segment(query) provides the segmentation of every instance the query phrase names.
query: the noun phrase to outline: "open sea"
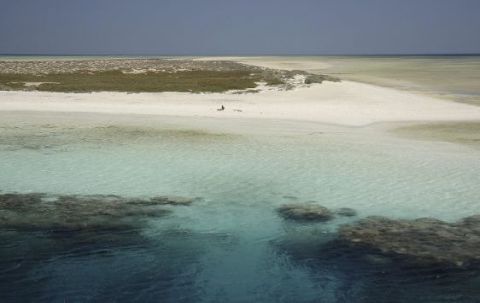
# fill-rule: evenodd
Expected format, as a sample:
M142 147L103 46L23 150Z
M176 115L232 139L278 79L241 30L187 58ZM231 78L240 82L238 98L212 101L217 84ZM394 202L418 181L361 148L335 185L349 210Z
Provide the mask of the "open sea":
M378 126L355 128L286 121L240 121L237 127L229 122L196 118L187 119L142 116L74 115L62 114L2 113L0 121L0 193L42 193L49 195L89 197L97 194L96 205L77 218L71 214L58 220L55 208L41 207L29 200L12 213L0 209L0 219L11 223L6 227L0 225L0 302L297 302L420 302L424 303L451 302L471 303L480 302L480 272L454 273L405 265L394 260L380 260L352 251L333 251L328 243L335 239L338 226L372 215L401 219L432 217L451 222L480 212L480 150L459 144L413 140L395 137ZM353 80L359 75L391 79L387 71L378 72L385 60L406 62L396 68L399 79L421 59L427 70L441 68L426 59L408 58L379 59L375 64L372 58L326 58L325 72L334 71ZM359 213L354 217L339 217L327 222L298 222L283 219L276 210L282 203L315 203L333 209L348 207ZM109 194L128 199L144 199L165 195L195 198L191 205L166 205L161 208L170 211L161 216L146 212L129 218L134 209L119 213L108 202ZM466 94L464 102L475 103L479 87L456 80L444 86L431 79L437 76L426 72L424 90L444 91L435 88L438 84L451 94ZM478 69L479 58L439 58L444 69L467 65L464 75L456 74L449 77L465 77L473 81L469 68ZM63 228L74 222L90 219L101 211L101 220L93 223L99 229ZM128 215L129 221L120 227L117 223ZM367 74L357 70L362 70L372 64Z

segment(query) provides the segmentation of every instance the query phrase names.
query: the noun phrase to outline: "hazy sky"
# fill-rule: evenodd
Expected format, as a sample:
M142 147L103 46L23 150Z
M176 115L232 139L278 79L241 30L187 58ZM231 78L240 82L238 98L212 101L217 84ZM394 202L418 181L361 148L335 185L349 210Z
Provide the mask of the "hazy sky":
M423 53L480 53L480 0L0 0L0 53L67 54L232 54L350 54Z

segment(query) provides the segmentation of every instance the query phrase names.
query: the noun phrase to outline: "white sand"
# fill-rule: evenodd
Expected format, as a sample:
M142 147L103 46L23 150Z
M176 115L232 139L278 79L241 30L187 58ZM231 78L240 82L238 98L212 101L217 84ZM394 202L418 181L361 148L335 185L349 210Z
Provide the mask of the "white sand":
M132 113L153 115L243 118L263 118L297 120L352 126L359 126L379 122L480 120L480 107L446 101L387 88L352 82L344 81L340 83L326 82L289 91L266 91L255 94L226 94L148 93L130 94L113 92L91 93L64 93L4 91L0 92L0 111L40 111L63 112L82 112L124 114ZM222 104L226 107L226 111L216 111Z
M233 61L246 64L259 66L261 67L274 69L295 70L313 71L322 69L326 69L330 67L329 63L322 61L310 59L307 57L288 57L290 56L282 57L275 56L273 57L256 57L252 56L246 57L233 57L220 56L216 57L204 57L198 58L195 60L208 61L213 61L222 60Z

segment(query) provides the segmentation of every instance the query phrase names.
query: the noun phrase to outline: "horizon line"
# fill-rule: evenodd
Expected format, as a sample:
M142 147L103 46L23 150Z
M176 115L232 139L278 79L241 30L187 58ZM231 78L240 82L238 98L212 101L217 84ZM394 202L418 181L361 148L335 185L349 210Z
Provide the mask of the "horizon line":
M300 56L363 56L367 57L370 56L376 57L387 56L480 56L480 52L476 53L467 52L465 53L342 53L334 54L336 53L320 54L244 54L166 54L144 53L127 53L123 54L119 53L89 53L85 54L77 53L0 53L0 56L88 56L118 56L122 57L135 56L177 57L222 57L226 56L233 57L265 57Z

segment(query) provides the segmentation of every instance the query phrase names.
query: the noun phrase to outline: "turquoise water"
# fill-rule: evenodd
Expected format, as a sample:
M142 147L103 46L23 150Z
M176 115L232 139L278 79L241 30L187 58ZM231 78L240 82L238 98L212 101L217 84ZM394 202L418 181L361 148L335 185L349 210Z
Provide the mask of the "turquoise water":
M329 208L350 207L357 210L360 216L381 215L397 218L415 218L429 216L451 221L480 212L480 159L478 150L454 144L413 141L394 138L375 128L354 129L317 125L299 126L299 131L293 132L269 123L268 129L258 133L226 130L219 121L213 122L217 133L191 130L191 123L181 122L177 129L161 124L145 127L137 120L135 126L116 123L113 117L104 117L101 128L94 123L81 127L52 122L48 125L20 122L0 128L0 183L2 192L69 194L114 194L129 197L144 197L167 194L202 198L188 207L172 207L173 212L166 217L150 219L147 227L118 234L114 232L97 232L87 241L79 241L74 234L55 234L2 230L0 237L0 290L3 302L472 302L480 299L478 274L462 279L443 274L435 269L429 271L405 268L397 264L368 263L349 252L330 251L321 245L334 237L337 226L357 219L339 219L326 223L298 223L282 220L274 210L283 203L314 201Z

